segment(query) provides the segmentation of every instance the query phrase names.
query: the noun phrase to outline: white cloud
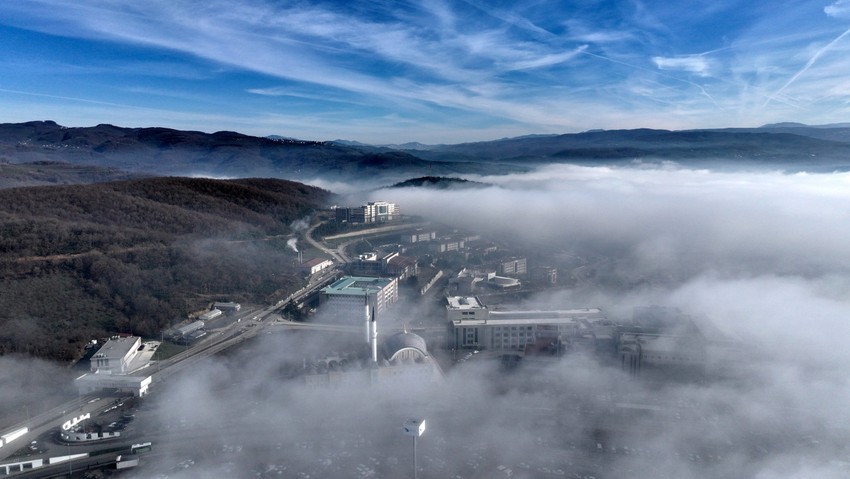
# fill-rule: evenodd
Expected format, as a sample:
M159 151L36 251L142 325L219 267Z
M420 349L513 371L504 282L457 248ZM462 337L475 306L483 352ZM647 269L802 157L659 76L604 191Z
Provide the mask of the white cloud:
M509 68L513 70L521 70L547 67L566 62L570 60L587 49L587 45L583 45L573 50L557 54L544 55L540 57L527 60L514 62Z
M450 192L434 197L414 192L400 192L398 201L411 213L426 214L430 211L443 211L452 220L501 235L509 235L531 242L546 243L566 238L581 242L607 244L626 251L622 266L634 270L684 278L710 271L732 272L746 270L753 274L807 274L812 271L850 274L850 254L844 246L850 242L850 188L850 173L830 174L789 175L777 172L747 173L722 173L684 169L591 168L561 165L547 167L530 174L505 177L485 177L480 180L499 185L490 189L470 192ZM500 219L512 217L509 227Z
M828 15L832 17L843 19L850 18L850 0L837 0L824 8L824 12Z
M712 75L713 65L709 58L701 55L687 55L689 56L671 57L666 57L656 56L652 58L657 67L662 70L676 70L685 71L706 77Z

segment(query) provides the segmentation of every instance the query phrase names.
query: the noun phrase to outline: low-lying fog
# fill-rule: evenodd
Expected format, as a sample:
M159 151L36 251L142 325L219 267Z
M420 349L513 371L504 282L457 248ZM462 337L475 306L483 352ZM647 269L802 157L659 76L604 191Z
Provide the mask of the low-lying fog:
M485 361L470 361L450 370L440 384L406 383L310 390L299 381L282 379L305 358L345 348L345 344L328 344L328 334L268 334L248 348L214 360L162 385L153 399L159 406L150 429L173 447L173 454L129 475L148 478L153 470L174 477L412 477L412 441L399 430L408 415L426 416L429 430L418 441L419 477L496 477L841 478L850 476L850 377L850 294L850 173L785 175L774 171L726 173L670 167L587 167L548 166L530 174L502 177L469 178L494 185L483 189L432 191L412 189L378 191L372 198L396 202L406 214L416 214L516 245L567 254L594 254L611 258L606 274L622 279L616 286L585 287L542 294L528 301L528 309L600 307L612 317L628 317L633 307L654 304L676 307L693 316L705 317L736 345L734 374L719 381L649 383L583 356L523 367L509 374ZM361 348L359 335L350 341Z

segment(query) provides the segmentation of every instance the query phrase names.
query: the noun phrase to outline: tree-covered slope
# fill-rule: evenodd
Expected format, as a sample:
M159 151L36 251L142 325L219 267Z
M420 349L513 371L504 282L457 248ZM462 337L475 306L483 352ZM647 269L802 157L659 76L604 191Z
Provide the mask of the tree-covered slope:
M73 359L88 339L110 333L123 332L152 336L214 300L264 301L274 294L295 288L299 277L292 252L285 251L286 238L292 233L290 225L328 203L330 192L290 181L261 179L221 180L162 177L90 185L13 188L0 191L0 353L17 352L65 360Z

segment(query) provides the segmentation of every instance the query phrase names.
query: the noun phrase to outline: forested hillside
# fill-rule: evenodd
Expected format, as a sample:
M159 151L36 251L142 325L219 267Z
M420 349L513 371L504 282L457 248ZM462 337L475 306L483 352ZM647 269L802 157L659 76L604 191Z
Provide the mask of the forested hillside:
M5 163L0 158L0 189L5 188L48 185L98 183L134 179L152 176L130 173L111 168L76 165L62 162L40 161L28 163Z
M89 185L13 188L0 191L0 355L15 352L71 361L89 339L110 333L123 332L151 336L215 300L261 301L294 287L299 278L293 252L285 250L286 239L293 233L290 225L328 203L330 192L295 182L263 179L219 180L163 177Z
M68 129L49 120L14 124L0 124L0 163L62 162L75 165L108 167L123 171L156 175L248 177L255 176L282 178L299 181L320 177L328 180L343 181L353 178L397 178L433 171L442 174L470 171L470 166L481 169L476 165L441 163L436 165L404 152L356 148L325 142L262 138L225 131L209 134L196 131L185 131L162 128L125 128L109 125Z

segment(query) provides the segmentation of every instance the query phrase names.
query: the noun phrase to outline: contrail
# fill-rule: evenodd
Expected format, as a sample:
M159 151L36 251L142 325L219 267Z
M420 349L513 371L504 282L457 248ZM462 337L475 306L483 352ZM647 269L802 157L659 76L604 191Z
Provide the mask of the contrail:
M820 57L824 53L833 47L838 42L850 33L850 29L848 29L825 46L817 51L807 62L803 68L792 77L778 90L772 95L768 97L763 106L766 107L770 102L772 100L779 95L789 86L793 83L811 67Z

